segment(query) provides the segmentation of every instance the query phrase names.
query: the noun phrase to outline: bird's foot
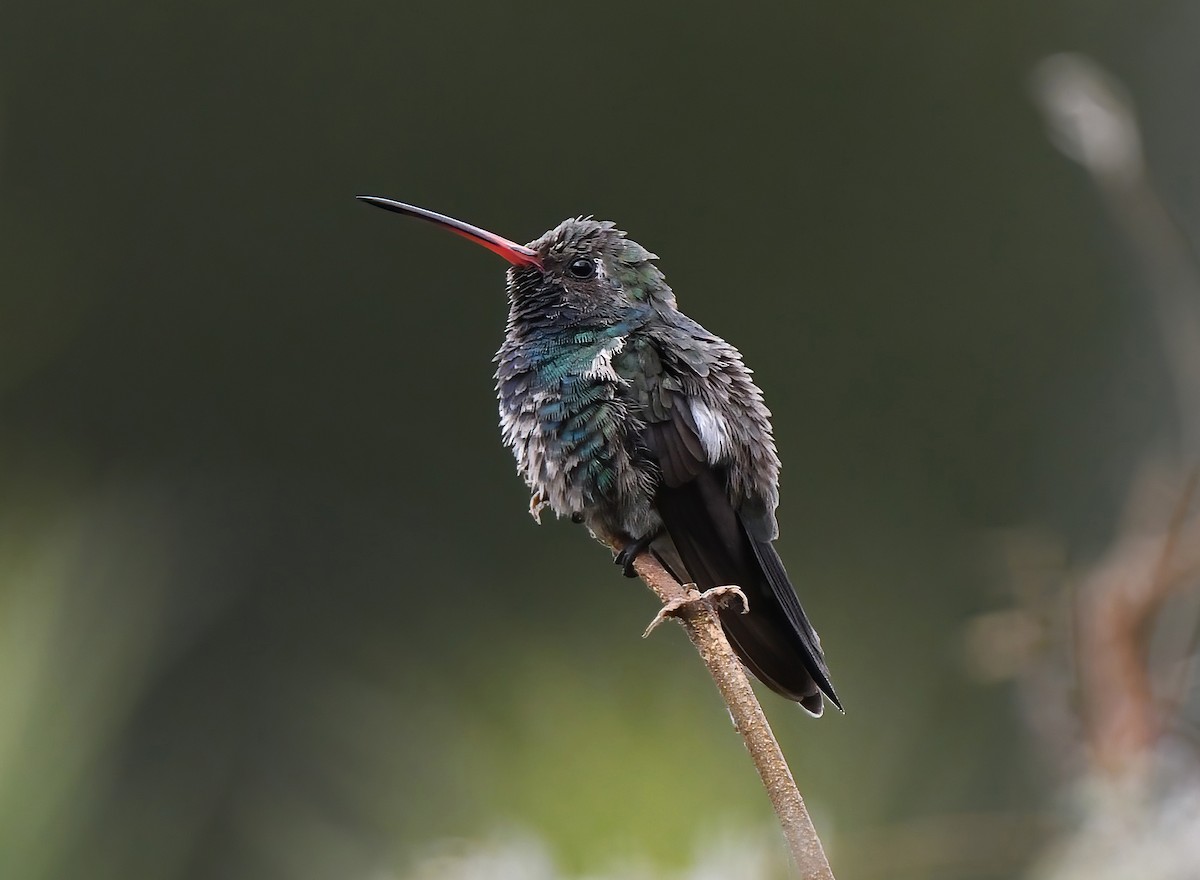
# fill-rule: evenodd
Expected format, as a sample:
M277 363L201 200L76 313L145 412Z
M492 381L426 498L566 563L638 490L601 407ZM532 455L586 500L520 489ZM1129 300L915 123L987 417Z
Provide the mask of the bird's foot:
M642 538L633 541L626 545L614 558L614 564L621 566L625 577L632 578L638 576L633 568L634 562L639 555L647 550L650 544L658 537L661 532L654 532Z
M551 503L544 497L540 491L535 491L532 496L529 503L529 512L537 524L541 524L540 516L543 510Z
M699 604L707 605L715 610L728 603L732 596L740 600L742 615L750 612L748 598L740 587L735 585L718 586L701 592L692 584L684 585L687 592L685 596L667 601L655 616L643 634L643 638L647 637L662 623L668 618L677 617Z

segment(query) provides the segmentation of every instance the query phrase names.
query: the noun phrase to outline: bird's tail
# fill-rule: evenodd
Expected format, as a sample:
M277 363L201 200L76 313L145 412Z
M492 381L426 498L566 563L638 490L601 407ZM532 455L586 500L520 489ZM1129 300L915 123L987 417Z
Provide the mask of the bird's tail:
M729 501L724 488L711 473L676 489L661 489L656 502L672 546L654 550L681 580L695 583L700 590L737 584L747 596L750 611L744 615L737 606L721 609L720 618L730 644L749 670L772 690L798 703L815 716L823 711L823 696L842 709L830 678L818 637L802 608L780 558L770 541L755 539ZM685 571L675 571L681 564Z

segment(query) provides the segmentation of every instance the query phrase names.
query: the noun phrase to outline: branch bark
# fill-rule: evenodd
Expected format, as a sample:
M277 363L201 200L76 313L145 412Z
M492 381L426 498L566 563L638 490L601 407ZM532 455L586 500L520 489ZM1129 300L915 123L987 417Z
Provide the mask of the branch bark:
M736 730L741 736L770 799L792 856L804 880L834 880L833 874L800 792L740 662L726 639L713 602L702 597L699 592L682 585L649 553L641 553L632 567L669 610L669 615L679 620L704 662L728 708ZM614 551L622 550L621 544L610 536L598 535Z

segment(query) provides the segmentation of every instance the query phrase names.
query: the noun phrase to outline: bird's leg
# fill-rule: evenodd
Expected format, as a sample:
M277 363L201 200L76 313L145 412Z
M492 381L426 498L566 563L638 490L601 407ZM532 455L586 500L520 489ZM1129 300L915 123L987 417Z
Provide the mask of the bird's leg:
M633 578L637 575L633 568L636 557L647 550L650 544L662 534L664 529L660 528L641 538L631 541L614 557L614 564L622 567L624 576L628 578Z
M686 609L698 604L709 604L715 609L727 603L730 597L736 596L740 601L742 615L749 612L748 598L740 587L735 585L719 586L700 592L693 583L684 585L686 592L685 596L671 600L664 604L643 634L643 638L648 637L667 617L677 617Z
M550 503L548 499L544 498L540 490L533 492L529 504L529 512L537 524L541 524L540 517L542 512Z

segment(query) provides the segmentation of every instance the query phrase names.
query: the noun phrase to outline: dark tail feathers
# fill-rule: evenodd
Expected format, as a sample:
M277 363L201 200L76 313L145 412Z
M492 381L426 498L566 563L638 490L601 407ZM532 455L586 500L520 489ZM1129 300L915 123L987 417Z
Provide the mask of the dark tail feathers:
M707 472L676 488L660 487L656 503L673 546L687 572L676 574L695 583L701 589L734 584L742 588L749 601L749 614L736 607L721 610L720 618L732 647L753 674L780 695L797 702L814 715L822 714L824 693L840 710L842 706L833 688L817 635L805 614L778 555L771 542L753 539L730 502L718 474Z

